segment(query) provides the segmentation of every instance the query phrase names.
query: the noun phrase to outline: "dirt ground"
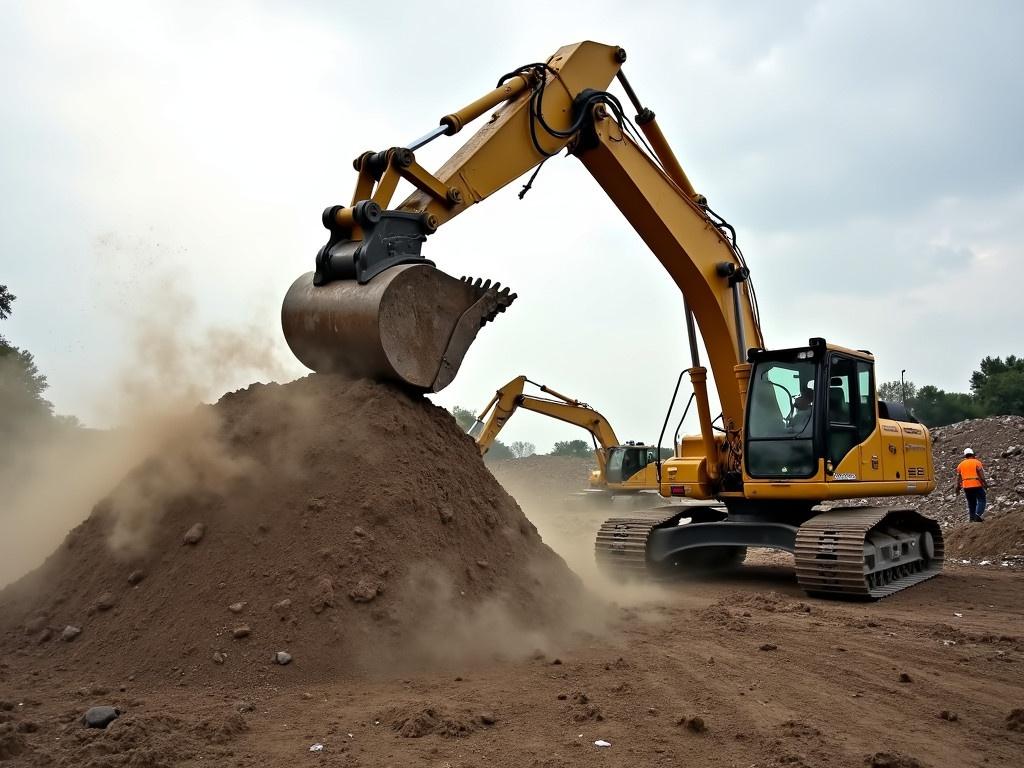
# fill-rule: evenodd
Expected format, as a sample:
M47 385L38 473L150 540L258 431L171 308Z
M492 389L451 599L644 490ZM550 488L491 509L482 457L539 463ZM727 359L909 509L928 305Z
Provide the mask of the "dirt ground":
M742 569L724 577L643 587L620 587L605 582L590 564L591 535L606 511L564 506L506 478L495 470L546 539L606 602L606 624L544 654L464 665L457 659L428 673L354 675L297 683L298 661L262 683L177 682L171 669L165 685L137 687L131 677L100 679L68 675L61 668L23 669L16 659L0 660L0 756L12 765L123 766L409 766L449 767L702 765L707 766L1019 766L1024 739L1024 604L1021 572L957 567L914 589L875 604L832 603L804 598L796 585L786 556L756 552ZM93 704L114 704L126 712L105 731L84 729L76 720Z

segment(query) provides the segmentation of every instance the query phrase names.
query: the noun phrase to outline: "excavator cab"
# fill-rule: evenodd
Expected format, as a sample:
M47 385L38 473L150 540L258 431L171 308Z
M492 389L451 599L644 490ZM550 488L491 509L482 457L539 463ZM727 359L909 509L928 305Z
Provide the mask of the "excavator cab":
M632 443L628 443L624 445L611 447L608 451L607 467L606 471L607 481L610 485L627 484L633 478L647 482L646 473L643 472L647 467L656 463L658 452L656 447Z
M747 475L756 479L810 479L820 474L824 464L825 480L865 480L854 473L835 473L848 455L871 438L878 426L878 413L874 385L874 359L869 353L827 345L823 339L812 339L809 347L776 351L753 351L750 356L752 367L748 396L745 458Z

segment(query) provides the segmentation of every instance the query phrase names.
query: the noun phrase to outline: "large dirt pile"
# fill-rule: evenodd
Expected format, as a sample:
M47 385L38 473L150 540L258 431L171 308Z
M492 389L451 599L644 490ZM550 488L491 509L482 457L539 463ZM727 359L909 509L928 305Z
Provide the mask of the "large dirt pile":
M254 385L198 410L180 437L126 478L39 569L0 592L0 645L7 660L38 669L82 670L98 679L259 682L280 675L321 678L330 672L466 659L466 655L529 652L567 627L581 598L579 583L484 466L471 439L462 434L449 414L423 398L384 385L316 375L285 385ZM279 650L292 658L286 667L274 661Z

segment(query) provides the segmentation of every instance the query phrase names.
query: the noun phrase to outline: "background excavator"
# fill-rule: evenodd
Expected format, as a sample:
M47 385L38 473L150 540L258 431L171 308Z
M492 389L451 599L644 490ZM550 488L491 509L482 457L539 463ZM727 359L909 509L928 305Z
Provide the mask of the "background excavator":
M442 225L564 149L579 160L645 242L682 293L686 323L675 335L666 331L668 349L688 341L690 380L701 434L680 439L675 456L657 464L660 492L665 498L717 500L721 505L614 519L601 526L595 547L599 562L617 571L647 574L701 560L738 561L747 547L770 547L794 553L797 580L811 595L880 598L939 573L944 545L938 524L908 508L851 507L821 508L822 501L927 494L935 487L929 433L903 407L877 399L873 355L813 338L804 346L769 351L762 336L756 298L734 229L695 191L649 108L645 108L623 71L624 49L586 41L561 48L545 61L522 66L501 77L495 88L462 109L442 117L438 127L405 146L360 154L353 163L358 176L350 204L328 207L321 218L330 236L315 258L315 270L299 277L288 291L281 313L285 336L296 357L315 371L338 370L398 382L421 391L439 391L453 379L479 329L511 304L516 295L486 281L449 278L421 254L423 242ZM414 151L441 136L457 134L466 124L496 108L489 120L434 174L417 164ZM696 336L700 328L722 411L720 426L713 420ZM396 208L388 208L399 180L409 181L417 190ZM615 79L636 111L633 123L618 97L607 90Z
M590 433L598 468L590 473L589 491L584 494L588 501L611 503L627 501L632 508L649 508L661 501L657 462L659 451L657 447L634 442L620 443L609 421L599 412L586 403L564 395L544 385L531 381L525 376L518 376L499 388L467 432L476 440L481 454L485 454L514 413L521 408L581 427ZM541 397L524 393L526 384L531 384L550 397Z

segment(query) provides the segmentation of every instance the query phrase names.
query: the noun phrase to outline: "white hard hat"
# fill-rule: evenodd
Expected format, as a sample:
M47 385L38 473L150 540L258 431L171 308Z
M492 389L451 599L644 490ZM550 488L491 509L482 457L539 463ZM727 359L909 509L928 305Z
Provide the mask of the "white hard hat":
M964 456L971 456L975 455L973 449L968 447L969 448L965 448L963 452Z

